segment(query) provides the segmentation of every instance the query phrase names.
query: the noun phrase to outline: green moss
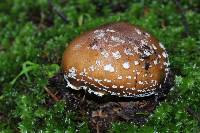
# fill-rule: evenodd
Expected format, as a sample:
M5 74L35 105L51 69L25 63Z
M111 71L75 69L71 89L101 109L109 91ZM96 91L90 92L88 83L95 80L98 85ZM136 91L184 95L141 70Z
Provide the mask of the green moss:
M109 1L92 0L66 1L53 1L55 8L66 15L68 21L66 24L50 7L47 0L28 0L24 1L18 0L6 0L0 2L0 98L0 132L37 132L41 131L46 132L60 132L67 131L72 133L77 131L84 132L89 132L87 121L83 118L77 122L77 114L66 111L68 107L64 101L55 102L49 107L45 102L49 97L43 88L48 84L48 78L53 76L59 69L60 60L64 49L72 39L81 33L90 29L106 23L120 21L126 21L143 27L163 42L169 53L171 67L176 75L176 85L169 94L167 99L159 105L144 126L139 126L129 123L113 123L109 132L128 132L126 133L138 132L200 132L200 123L199 119L200 105L200 51L200 16L198 6L198 0L189 1L185 0L181 1L181 7L182 7L189 26L189 36L185 36L183 22L182 18L173 1L141 1L133 0L136 2L122 0L122 1L113 0ZM194 114L188 113L187 109L192 109Z

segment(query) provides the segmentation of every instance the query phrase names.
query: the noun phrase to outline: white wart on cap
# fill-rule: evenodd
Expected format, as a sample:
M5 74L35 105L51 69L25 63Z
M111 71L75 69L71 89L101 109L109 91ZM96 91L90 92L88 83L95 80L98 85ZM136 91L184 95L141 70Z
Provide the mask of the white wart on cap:
M157 89L162 89L162 85L166 80L169 72L169 68L168 56L165 49L161 43L155 38L151 35L140 28L136 26L123 22L120 22L102 26L88 32L84 33L78 37L74 39L66 49L63 56L62 65L64 73L64 77L67 82L68 86L76 90L84 89L99 96L102 96L106 94L114 95L122 97L142 97L154 94Z

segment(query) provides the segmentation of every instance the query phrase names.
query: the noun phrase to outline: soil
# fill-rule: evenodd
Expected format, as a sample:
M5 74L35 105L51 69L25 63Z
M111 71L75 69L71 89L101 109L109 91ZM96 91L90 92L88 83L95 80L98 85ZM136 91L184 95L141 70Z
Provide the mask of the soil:
M167 98L167 94L173 85L174 77L171 71L169 77L166 83L163 87L162 90L158 90L157 95L152 95L147 97L141 98L121 98L114 96L107 96L99 97L93 94L89 94L83 90L77 91L71 89L66 87L66 83L64 80L62 72L58 74L49 80L49 84L47 88L52 92L56 93L56 97L59 99L65 100L67 104L67 109L73 112L77 113L79 118L86 118L89 122L89 126L92 133L103 133L107 131L110 127L112 122L131 122L136 124L141 125L147 122L149 116L154 110L159 103L160 102ZM56 101L51 95L50 96Z

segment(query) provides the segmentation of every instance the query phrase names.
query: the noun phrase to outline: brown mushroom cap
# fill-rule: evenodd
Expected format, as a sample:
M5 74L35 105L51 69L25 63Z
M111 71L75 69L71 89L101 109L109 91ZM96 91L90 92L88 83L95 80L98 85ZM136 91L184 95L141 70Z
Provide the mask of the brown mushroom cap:
M166 81L167 76L169 72L169 67L168 56L162 44L156 39L151 35L140 28L136 26L123 22L114 23L102 26L88 32L84 33L72 41L65 51L63 56L62 65L64 73L65 80L67 81L69 87L76 90L83 89L87 90L89 93L93 93L100 96L107 94L116 95L122 97L143 97L149 95L154 94L157 89L162 88L162 84Z

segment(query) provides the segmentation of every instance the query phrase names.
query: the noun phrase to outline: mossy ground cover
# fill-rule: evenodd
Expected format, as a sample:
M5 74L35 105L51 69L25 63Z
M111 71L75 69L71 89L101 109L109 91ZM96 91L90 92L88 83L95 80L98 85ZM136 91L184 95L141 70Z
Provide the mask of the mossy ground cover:
M144 28L158 38L165 46L169 54L172 69L175 74L175 85L168 95L165 101L161 102L150 116L148 122L143 125L138 125L127 122L121 122L113 123L108 132L168 132L200 132L200 34L200 18L198 0L183 0L180 2L163 0L161 1L139 1L135 0L131 1L123 0L119 1L115 0L110 1L90 0L71 0L51 1L51 5L47 0L4 0L0 2L0 132L75 132L90 132L89 130L87 118L79 118L77 113L69 111L70 103L66 103L64 99L54 100L49 95L45 89L48 84L49 79L59 72L62 53L72 39L81 33L97 26L111 22L124 21L138 25Z

